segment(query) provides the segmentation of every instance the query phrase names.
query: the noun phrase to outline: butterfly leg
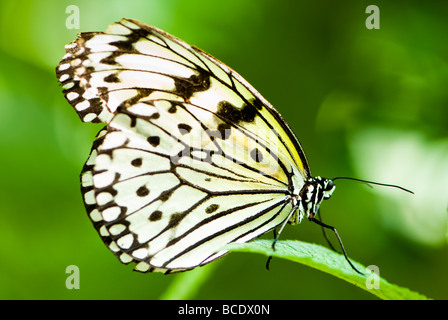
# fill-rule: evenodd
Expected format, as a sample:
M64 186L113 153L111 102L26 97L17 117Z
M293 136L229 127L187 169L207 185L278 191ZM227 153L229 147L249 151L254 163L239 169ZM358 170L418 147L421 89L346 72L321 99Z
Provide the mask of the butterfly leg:
M277 233L276 229L273 229L273 232L274 240L272 244L272 248L275 252L275 244L278 238L277 237Z
M310 216L309 220L319 225L324 228L329 229L333 231L337 238L341 248L344 256L347 262L349 263L353 270L362 275L365 275L357 269L352 263L348 257L347 255L341 239L335 227L327 225L319 220L318 220L313 217L311 218Z
M273 243L272 244L272 248L275 252L275 243L277 238L277 234L276 229L273 229L274 239ZM266 263L266 268L269 272L269 268L270 262L272 260L272 256L269 256Z
M274 240L271 246L273 250L274 252L275 250L275 246L279 238L279 237L287 223L289 222L292 215L293 215L297 208L295 207L293 207L293 208L286 218L282 224L278 233L277 233L275 228L274 230ZM269 257L266 264L266 268L269 272L269 267L272 256L269 256Z
M339 251L335 249L335 248L330 241L326 233L325 228L326 227L321 226L323 234L323 235L329 246L332 250L338 253L340 253ZM321 223L322 221L323 223L320 211L320 209L318 209L317 214L318 217Z

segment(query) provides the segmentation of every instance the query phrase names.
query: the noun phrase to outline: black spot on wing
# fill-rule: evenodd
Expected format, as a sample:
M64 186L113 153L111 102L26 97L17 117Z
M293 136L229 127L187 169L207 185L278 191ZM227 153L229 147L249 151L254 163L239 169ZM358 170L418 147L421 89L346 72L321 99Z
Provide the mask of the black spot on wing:
M215 204L213 204L209 206L205 209L205 212L208 214L210 214L216 211L219 207L219 205Z
M157 210L155 211L149 216L149 220L152 221L157 221L161 219L162 217L162 212Z
M202 69L199 69L199 75L193 75L187 79L174 79L175 82L176 92L178 94L186 100L187 102L195 92L199 92L208 90L210 86L210 77L209 73Z
M224 140L228 139L231 133L231 125L226 123L222 123L218 125L217 129L220 134L220 138L223 140Z
M142 164L142 158L137 158L131 161L131 165L135 167L140 167Z
M261 110L263 108L263 104L260 99L256 98L255 98L250 101L250 102L256 109Z
M141 197L145 197L146 196L150 193L150 190L145 186L141 186L136 192L137 196Z
M164 202L168 200L171 196L175 189L171 189L173 190L168 190L164 191L160 194L159 199Z
M147 140L153 147L157 147L160 143L160 137L158 136L151 136L147 138Z
M210 129L209 132L208 130L211 141L215 141L213 140L218 139L224 140L228 139L231 133L231 125L227 123L222 123L218 125L216 130L214 129Z
M183 135L184 135L191 132L192 128L190 125L183 123L179 123L178 126L179 132Z
M168 112L172 114L177 112L177 106L174 104L172 104L170 108L169 107Z
M104 78L104 81L108 83L119 83L120 81L120 80L117 76L116 74L112 74L108 75L108 76Z
M227 101L221 101L218 103L216 115L222 119L228 122L235 124L242 122L253 122L257 114L256 110L254 106L250 104L244 104L242 108L240 109L236 107Z
M182 219L186 216L186 213L175 213L171 215L170 220L168 224L167 228L171 228L177 226Z

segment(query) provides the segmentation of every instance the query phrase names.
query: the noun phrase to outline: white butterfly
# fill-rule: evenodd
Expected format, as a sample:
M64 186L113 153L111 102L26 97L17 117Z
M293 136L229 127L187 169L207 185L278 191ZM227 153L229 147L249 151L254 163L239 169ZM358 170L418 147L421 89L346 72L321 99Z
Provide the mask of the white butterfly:
M88 214L106 245L124 263L136 262L135 269L144 272L160 271L167 273L188 270L208 263L225 254L221 248L230 242L246 242L279 226L281 231L287 222L297 224L305 217L325 227L335 229L314 218L322 200L330 197L335 188L331 179L312 178L306 158L295 135L277 111L248 83L234 71L210 55L158 29L135 20L123 19L109 27L106 32L81 33L74 42L66 46L66 54L56 69L66 97L84 122L105 122L106 126L98 135L81 175L82 192Z

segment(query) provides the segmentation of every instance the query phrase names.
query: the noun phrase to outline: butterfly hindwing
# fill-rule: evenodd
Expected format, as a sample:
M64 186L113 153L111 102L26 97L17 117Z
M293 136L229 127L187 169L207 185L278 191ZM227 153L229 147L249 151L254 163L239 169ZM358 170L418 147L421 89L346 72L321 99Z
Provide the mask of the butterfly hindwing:
M153 268L180 269L191 268L214 256L216 249L231 241L247 241L269 230L281 222L290 207L287 203L286 191L279 189L267 189L266 185L252 178L253 171L248 169L245 176L230 173L224 168L211 162L209 165L215 169L213 175L205 174L206 170L200 168L201 173L197 173L193 163L187 169L182 163L187 161L169 161L169 155L156 151L156 147L143 146L149 143L133 132L113 131L101 133L84 168L82 178L85 204L97 229L110 249L118 255L122 262L145 262Z

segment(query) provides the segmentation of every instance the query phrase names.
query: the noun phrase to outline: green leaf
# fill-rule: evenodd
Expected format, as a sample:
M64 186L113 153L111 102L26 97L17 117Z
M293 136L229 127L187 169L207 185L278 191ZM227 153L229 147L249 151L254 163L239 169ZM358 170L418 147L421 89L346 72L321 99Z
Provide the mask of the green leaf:
M416 292L410 290L390 283L383 278L379 277L362 265L352 260L351 261L358 270L366 273L363 275L356 273L348 264L343 255L337 253L319 245L298 241L287 240L276 242L275 251L272 250L272 240L256 240L248 243L231 243L224 248L233 251L259 253L268 256L277 257L304 264L335 276L367 291L377 296L382 299L395 300L420 300L429 298ZM377 289L373 288L369 290L367 283L371 287L376 285Z

